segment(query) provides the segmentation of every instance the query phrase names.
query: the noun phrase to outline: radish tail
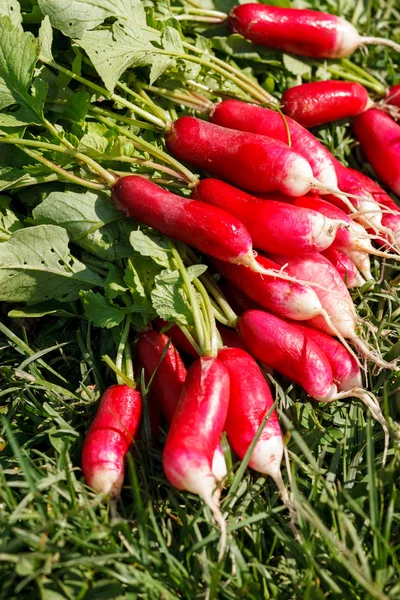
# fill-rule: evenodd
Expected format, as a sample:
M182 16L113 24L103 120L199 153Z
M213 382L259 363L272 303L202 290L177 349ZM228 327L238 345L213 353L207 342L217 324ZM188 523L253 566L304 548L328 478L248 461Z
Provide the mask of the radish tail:
M379 367L391 370L398 370L398 361L389 362L385 361L380 355L372 350L358 337L354 336L351 340L360 351L364 357L376 363Z
M384 451L382 461L382 467L385 465L386 461L389 444L389 431L387 422L375 397L371 396L367 391L355 389L354 391L354 396L362 401L369 410L373 418L381 425L384 432Z
M321 309L321 314L327 324L335 335L356 361L358 366L361 367L358 356L348 343L347 341L334 325L331 318L325 309Z
M303 284L308 283L299 280L296 278L284 273L283 268L282 270L270 269L266 269L261 266L255 259L254 255L242 255L238 261L234 263L246 266L255 272L272 277L294 283L299 283Z
M226 522L219 507L219 500L220 490L215 488L215 479L213 477L208 479L203 479L202 483L198 482L197 488L196 492L204 501L211 511L214 519L220 529L221 536L220 537L220 546L218 558L218 561L221 561L225 553L227 542L227 533Z
M396 43L389 39L378 37L368 36L366 36L361 38L361 40L363 45L374 44L384 45L388 46L392 48L398 52L400 52L400 44Z

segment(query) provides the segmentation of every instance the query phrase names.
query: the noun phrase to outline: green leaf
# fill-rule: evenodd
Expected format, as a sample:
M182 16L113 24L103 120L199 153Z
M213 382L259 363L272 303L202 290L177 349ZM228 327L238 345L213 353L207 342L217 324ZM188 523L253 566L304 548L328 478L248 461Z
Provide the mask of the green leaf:
M166 268L170 267L170 252L164 238L157 236L156 232L150 236L149 234L145 234L142 230L136 230L131 233L129 239L131 245L134 250L142 256L150 258L159 265Z
M53 33L49 17L46 15L42 21L39 31L40 51L40 55L41 59L45 62L49 62L53 61L52 49L53 37Z
M109 18L116 18L122 21L131 20L139 24L146 25L146 15L141 0L38 0L39 6L43 14L48 16L53 27L62 31L64 35L74 38L80 38L86 31L90 30L103 23L103 21Z
M118 258L128 257L133 253L129 243L129 234L132 227L129 221L114 207L108 194L100 192L87 191L83 192L68 190L51 192L46 199L31 212L35 224L46 224L50 223L58 225L66 229L72 241L87 251L97 255L106 260L112 261Z
M125 318L125 313L116 306L109 303L103 295L97 292L89 291L83 291L80 295L83 303L84 311L86 318L98 327L111 328L118 326Z
M105 280L105 295L108 301L112 302L111 301L118 296L122 295L129 289L124 280L124 273L122 269L116 265L112 265L109 271Z
M39 318L45 316L74 317L78 315L71 311L66 310L66 303L62 303L54 300L50 301L38 303L31 306L27 306L11 310L7 315L11 318Z
M283 62L285 67L291 74L302 77L306 75L311 77L312 70L311 66L303 61L290 55L283 54Z
M13 187L14 185L22 183L26 180L30 180L30 175L23 170L12 167L5 167L0 169L0 192Z
M152 303L155 310L159 316L166 321L175 322L188 326L192 325L192 315L190 306L183 287L183 281L178 271L164 270L155 277L155 286L151 294Z
M11 302L40 302L45 300L54 299L66 302L77 298L80 290L102 285L102 281L100 277L72 256L69 251L67 232L62 228L51 225L40 225L32 227L21 229L13 233L9 240L0 245L0 300Z
M211 39L212 45L214 49L222 52L228 55L239 59L250 60L254 62L279 66L282 64L281 56L279 53L252 43L239 34L232 34L228 36L216 36Z
M0 7L0 16L5 16L9 18L13 26L16 27L21 28L22 17L21 16L21 8L18 0L2 0Z
M82 137L79 144L77 150L82 153L87 155L95 159L102 159L106 151L109 144L109 140L104 137L94 133L89 132Z
M153 288L156 275L159 273L159 268L154 262L149 259L136 256L134 262L130 259L125 270L124 281L129 288L135 312L139 312L143 314L144 320L143 324L156 316L151 301L151 292Z
M86 52L108 90L113 93L116 84L126 69L135 66L152 66L158 50L152 45L151 41L159 41L159 33L143 30L133 22L129 22L129 24L122 26L118 23L113 24L112 30L104 30L88 31L77 42Z
M35 39L31 33L24 32L18 27L14 27L8 17L0 17L0 110L15 104L20 104L24 107L26 122L40 124L42 120L42 111L44 98L43 94L44 84L40 85L40 93L36 87L32 96L28 93L32 82L34 68L39 57L39 40Z
M10 208L11 200L9 197L0 195L0 227L5 230L11 233L19 229L23 228L23 225L15 214ZM9 236L0 230L0 241L8 240Z
M65 108L62 114L63 119L70 120L83 126L90 104L90 94L85 91L80 91L70 95L65 106Z

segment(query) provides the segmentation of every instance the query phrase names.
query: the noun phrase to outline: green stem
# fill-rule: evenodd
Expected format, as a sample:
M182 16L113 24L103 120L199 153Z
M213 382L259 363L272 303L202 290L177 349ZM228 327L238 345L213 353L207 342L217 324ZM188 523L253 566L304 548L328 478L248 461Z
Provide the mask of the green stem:
M193 287L190 281L185 267L179 253L173 245L171 241L169 242L172 254L180 272L185 285L191 307L196 332L202 355L205 349L205 337L202 325L202 319L195 295Z
M145 150L150 154L171 165L183 174L188 183L192 185L196 184L198 180L195 175L180 163L166 153L150 143L137 136L125 128L115 124L107 118L100 115L97 115L97 120L110 127L115 127L118 131L131 140L139 147Z
M139 90L139 94L141 101L146 103L153 111L157 115L162 119L167 122L169 122L169 116L167 112L161 107L155 104L145 91L141 82L136 81L136 85Z
M79 177L57 165L37 152L36 152L25 147L22 147L21 150L28 155L49 168L60 175L66 180L79 185L87 187L91 189L102 190L106 189L106 186ZM0 143L3 143L3 140L0 140Z
M178 14L174 16L174 19L178 21L190 21L201 22L211 24L219 24L223 23L225 19L224 19L217 17L212 17L200 15L192 15L182 14L180 15Z
M34 140L30 140L18 138L0 138L0 143L34 147L64 154L72 157L76 160L85 164L94 171L111 186L115 184L116 180L111 174L98 163L89 157L79 152L53 144ZM53 167L49 167L64 175L64 173L70 173L59 167L56 169ZM48 161L48 166L55 164ZM45 161L44 157L40 157Z
M50 133L64 145L68 148L74 151L74 147L72 143L71 143L66 139L61 136L60 135L58 131L54 125L44 117L43 118L43 123Z
M196 110L203 109L201 110L208 111L214 103L204 98L203 102L199 97L194 96L188 92L181 92L174 90L169 90L165 88L160 88L156 86L146 85L145 89L156 94L161 97L165 98L174 102L178 104L182 104Z
M161 118L164 124L168 123L168 116L163 109L159 107L148 97L144 96L132 89L127 84L122 82L118 82L117 87L122 90L127 94L146 106L152 111L154 116ZM137 85L136 79L132 82Z
M189 331L185 326L181 325L179 325L179 327L187 339L199 355L201 355L201 350L197 342Z
M375 77L369 73L369 72L358 65L352 63L350 60L346 59L341 59L341 64L345 66L344 67L354 71L356 73L357 73L366 80L367 80L374 84L378 86L381 85L383 88L383 84Z
M124 156L112 157L104 156L105 160L108 161L126 162L128 163L137 164L157 170L165 173L170 175L175 178L187 183L186 179L183 175L172 169L164 165L151 161L143 159Z
M103 355L102 360L109 366L112 371L116 374L118 383L122 383L127 385L135 390L136 385L134 380L129 378L123 371L116 366L116 365L108 355Z
M134 380L134 370L132 356L130 344L128 340L125 346L124 353L125 372L128 377L132 380Z
M215 357L217 356L219 347L218 335L218 331L216 325L214 314L214 310L209 297L205 288L199 279L194 279L194 284L201 296L206 309L208 320L209 329L211 346L209 355Z
M122 372L122 364L125 347L128 339L130 328L131 320L131 316L129 313L126 318L124 328L120 340L118 347L116 359L115 363L117 368ZM122 383L119 380L118 383ZM117 379L118 381L118 376Z
M171 7L171 11L175 13L181 13L185 12L186 14L190 14L208 16L218 18L225 20L228 16L225 12L211 10L200 8L175 7L174 7Z
M39 59L48 66L53 68L88 87L97 93L129 109L136 114L141 116L151 123L162 129L165 129L166 123L150 113L133 104L123 97L108 91L108 90L81 76L60 65L54 61L49 61L44 57L40 55Z
M139 128L154 131L157 129L152 124L144 122L128 117L124 116L112 111L102 108L95 106L89 107L89 114L101 115L107 117L114 119L131 126L135 126Z
M381 84L377 85L371 82L364 79L357 75L340 68L341 67L328 66L326 70L333 75L342 78L346 80L353 81L359 83L372 90L378 94L382 96L384 88Z

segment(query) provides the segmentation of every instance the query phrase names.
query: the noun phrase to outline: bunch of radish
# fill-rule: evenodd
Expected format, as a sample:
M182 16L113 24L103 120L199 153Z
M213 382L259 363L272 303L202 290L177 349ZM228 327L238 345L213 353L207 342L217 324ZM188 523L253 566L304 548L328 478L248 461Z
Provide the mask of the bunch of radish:
M353 130L375 172L394 194L400 194L400 126L385 112L387 104L399 105L399 89L390 89L384 106L376 107L360 84L329 81L295 86L282 96L283 113L237 100L224 100L211 107L207 120L185 115L166 127L165 144L172 156L202 171L206 176L193 185L190 199L168 191L141 176L131 175L112 182L112 197L117 207L131 218L199 251L224 289L227 301L240 315L228 324L236 331L212 325L214 343L206 350L195 327L189 337L178 323L155 322L138 339L137 356L149 388L149 405L160 411L168 424L162 464L168 480L177 488L201 496L221 530L220 559L226 547L226 523L218 502L228 473L220 440L224 432L239 460L247 459L248 467L273 478L286 505L292 509L280 469L284 443L267 376L271 369L297 384L317 403L358 397L384 429L387 449L388 427L376 398L364 388L361 369L363 359L380 368L396 369L362 335L361 322L347 288L361 287L372 279L370 256L399 260L400 211L393 199L372 179L339 163L308 129L333 120L354 117ZM227 27L255 42L291 52L319 58L345 57L365 43L394 43L376 38L362 38L345 20L313 11L246 4L234 8L229 15ZM118 497L123 479L123 459L135 434L140 414L139 394L126 386L114 386L105 393L85 443L81 464L87 481L95 490ZM99 451L100 440L105 440L106 452ZM191 363L187 370L180 353Z

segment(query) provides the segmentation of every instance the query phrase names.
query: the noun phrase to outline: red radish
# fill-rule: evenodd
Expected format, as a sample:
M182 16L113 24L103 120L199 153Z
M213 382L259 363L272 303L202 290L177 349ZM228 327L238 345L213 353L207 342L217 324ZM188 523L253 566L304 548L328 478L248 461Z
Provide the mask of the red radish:
M283 93L281 100L283 107L283 112L306 128L317 126L337 120L355 116L375 105L368 96L368 92L365 87L358 83L342 81L329 80L302 84L288 89Z
M246 349L258 360L302 386L311 397L319 401L331 401L337 398L337 389L333 381L332 369L326 357L316 344L294 325L280 318L263 311L251 310L242 314L238 322L238 329L239 335Z
M240 315L244 311L256 309L260 310L262 307L257 303L251 299L229 281L227 279L223 279L218 282L220 288L223 292L229 303L235 312Z
M279 191L292 196L305 195L310 189L324 189L323 184L315 179L310 165L305 158L282 142L267 136L238 130L233 122L230 129L215 124L220 105L217 106L212 117L213 123L206 122L192 117L182 117L175 121L166 135L167 148L176 157L244 189L256 192ZM241 103L252 109L252 106Z
M360 36L354 26L347 21L334 15L317 11L273 6L249 3L236 6L229 13L227 23L229 30L240 34L255 43L295 54L317 58L344 58L349 56L362 45L369 44L381 44L388 45L400 52L400 45L384 38L366 37Z
M124 460L137 430L140 421L142 406L140 393L127 385L113 385L106 390L102 396L96 415L87 433L82 450L82 468L86 483L98 493L110 494L111 499L116 500L120 494L124 478Z
M361 287L366 282L350 258L335 248L330 247L321 254L330 261L346 284L347 288Z
M400 245L400 208L388 194L374 181L364 174L349 168L351 173L372 196L382 209L382 225L393 232L397 245Z
M281 279L292 280L289 276L278 271L273 273L262 269L254 258L250 234L240 221L225 211L198 201L181 197L167 191L145 178L133 175L124 177L118 180L113 189L113 199L117 207L125 214L155 229L164 234L195 247L199 250L223 261L246 265L250 268L268 274L272 274ZM200 124L205 123L196 119L185 117L178 120L176 124L190 118Z
M239 265L233 265L214 260L214 264L219 272L235 286L260 305L268 310L287 318L297 320L307 320L315 317L323 312L322 307L317 295L311 288L300 283L294 283L277 280L273 277L263 276ZM257 261L265 268L280 268L277 264L259 254Z
M158 317L153 323L154 328L158 331L160 331L165 328L166 329L165 333L170 337L174 345L182 352L193 358L198 358L199 354L198 353L186 337L178 325L169 323Z
M332 156L317 139L313 134L289 117L285 117L276 111L235 100L225 100L214 106L210 116L213 123L224 127L266 136L276 139L286 144L290 143L293 150L305 158L311 167L314 177L329 189L336 190L338 186L336 173L333 165ZM288 193L289 196L295 195Z
M163 454L163 465L165 473L170 483L179 489L198 494L210 508L216 521L221 528L220 557L221 559L226 545L226 525L219 508L219 491L216 487L217 481L211 470L214 452L223 432L228 409L230 389L229 374L222 362L215 358L201 357L194 362L190 368L171 424Z
M328 217L333 219L337 219L347 223L346 227L340 227L333 242L332 247L339 250L351 259L367 280L372 279L368 254L375 254L375 250L372 245L368 236L363 227L351 219L342 209L331 203L316 196L305 196L294 200L293 203L298 206L301 206L315 210Z
M225 429L232 447L240 459L243 459L260 425L273 404L273 399L269 388L255 360L244 350L236 348L228 348L219 350L218 359L227 367L230 378L230 397ZM274 479L284 502L288 502L288 494L282 479L280 468L283 452L283 439L277 415L274 409L269 418L255 446L248 463L251 468Z
M390 105L399 107L400 109L400 84L398 84L391 87L387 90L385 99L385 103Z
M233 330L218 324L218 330L220 334L222 342L224 347L230 348L243 349L243 346L237 333Z
M327 333L335 335L340 338L343 344L350 350L345 340L351 340L361 353L381 367L396 368L395 366L386 362L372 350L368 346L355 332L359 322L353 302L344 282L329 260L318 253L301 257L293 257L272 255L271 258L300 280L313 281L316 285L314 289L323 307L330 317L332 325L328 325L326 320L319 316L309 320L311 324Z
M187 371L178 352L165 334L153 331L140 335L137 345L137 352L139 360L145 371L147 382L152 376L150 391L151 398L155 398L168 422L172 422L187 375ZM220 481L226 476L227 472L224 456L218 440L215 449L212 471L217 480ZM167 352L166 349L169 341Z
M317 330L308 324L295 322L295 325L321 349L327 358L331 366L333 375L333 380L337 387L339 392L352 392L352 395L362 400L367 407L371 412L372 416L381 424L384 430L386 439L386 446L388 441L388 430L387 423L383 415L378 402L374 396L366 391L363 387L362 376L360 369L354 358L341 343L332 337L322 332Z
M327 248L333 243L337 230L344 223L327 218L316 211L273 200L266 201L260 200L220 180L208 178L201 181L192 192L192 197L227 211L239 219L247 228L252 238L254 247L265 251L278 253L283 252L291 255L304 254L312 252L319 252Z
M355 136L360 143L363 152L380 179L396 194L400 194L400 126L388 115L376 109L371 109L356 118L353 123L353 131Z

